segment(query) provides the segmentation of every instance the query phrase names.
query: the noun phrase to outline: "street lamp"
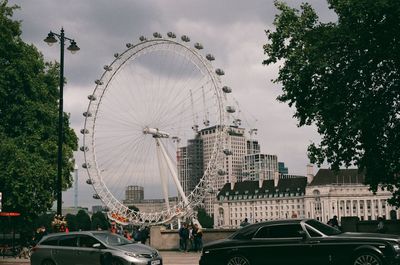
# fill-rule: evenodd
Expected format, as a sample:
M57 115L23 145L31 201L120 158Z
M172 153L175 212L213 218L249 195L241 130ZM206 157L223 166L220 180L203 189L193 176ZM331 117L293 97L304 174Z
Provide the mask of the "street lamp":
M75 41L72 39L65 37L64 33L64 29L62 27L60 34L56 34L51 31L48 35L44 40L50 46L57 42L56 36L60 42L60 74L59 85L60 89L59 98L59 107L58 142L58 168L56 185L57 201L57 215L62 215L62 155L63 133L63 97L64 75L64 46L65 40L70 41L70 45L66 49L72 52L70 53L75 53L80 50Z

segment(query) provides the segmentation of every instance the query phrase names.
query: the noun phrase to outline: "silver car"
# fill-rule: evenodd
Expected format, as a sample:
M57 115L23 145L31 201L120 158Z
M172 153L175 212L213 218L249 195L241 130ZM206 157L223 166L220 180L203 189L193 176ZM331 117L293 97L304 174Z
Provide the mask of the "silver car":
M128 240L121 236L105 231L83 231L81 232L58 233L47 235L32 249L33 253L31 257L31 265L122 265L162 265L162 258L157 250L146 245Z

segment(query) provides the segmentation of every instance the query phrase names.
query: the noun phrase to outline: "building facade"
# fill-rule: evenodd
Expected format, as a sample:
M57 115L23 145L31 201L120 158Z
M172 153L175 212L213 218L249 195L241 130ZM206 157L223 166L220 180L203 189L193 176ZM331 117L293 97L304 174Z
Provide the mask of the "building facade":
M253 223L262 221L295 218L308 218L317 219L325 223L335 215L339 218L350 216L357 216L361 220L375 220L379 217L386 219L400 219L399 211L387 203L387 199L391 198L391 192L379 190L375 195L369 190L369 186L365 185L363 175L358 173L358 169L345 169L335 173L328 169L320 169L314 177L309 166L307 176L286 175L282 174L275 176L273 180L246 181L226 184L217 195L217 199L214 205L214 227L226 228L239 227L241 222L246 218Z

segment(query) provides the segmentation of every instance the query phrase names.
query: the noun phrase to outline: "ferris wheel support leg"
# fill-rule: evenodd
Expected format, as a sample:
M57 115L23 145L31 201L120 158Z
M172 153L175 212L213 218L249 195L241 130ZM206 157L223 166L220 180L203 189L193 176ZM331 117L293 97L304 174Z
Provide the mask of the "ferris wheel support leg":
M162 152L158 143L157 144L157 153L159 168L161 181L163 192L165 202L167 210L170 211L169 198L168 186L168 182L165 175L164 164L162 158Z
M159 146L165 160L172 175L174 181L179 193L181 196L185 204L186 207L189 203L187 198L179 181L178 175L171 160L168 155L162 143L159 138L155 138L158 146Z

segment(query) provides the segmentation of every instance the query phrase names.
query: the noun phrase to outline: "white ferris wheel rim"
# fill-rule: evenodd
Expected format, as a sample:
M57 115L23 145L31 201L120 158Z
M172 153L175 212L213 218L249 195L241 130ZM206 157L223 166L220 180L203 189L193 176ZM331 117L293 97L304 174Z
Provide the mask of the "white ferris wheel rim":
M135 45L127 44L127 49L122 53L114 56L116 57L109 66L105 66L105 70L100 79L96 81L96 86L92 95L89 96L90 101L86 112L83 133L83 148L85 162L83 166L86 168L89 178L88 180L93 187L97 195L103 202L109 210L109 215L114 213L117 217L121 217L121 222L134 223L140 223L147 222L151 224L157 224L167 222L178 215L185 214L185 211L200 204L206 193L211 179L215 175L218 166L217 161L222 149L223 136L225 132L224 117L225 106L225 101L220 82L219 76L214 73L212 65L195 49L173 39L155 38L149 40L145 40ZM103 179L102 170L98 164L96 150L96 125L98 122L98 112L102 105L102 101L106 94L110 84L113 82L113 78L128 61L133 61L139 57L165 48L172 48L175 53L186 52L185 57L188 53L193 57L187 58L195 67L212 81L212 85L218 105L218 120L215 128L220 128L213 146L212 153L203 175L199 182L191 193L187 196L189 203L185 204L182 200L178 204L168 209L157 212L136 212L126 207L110 190Z

